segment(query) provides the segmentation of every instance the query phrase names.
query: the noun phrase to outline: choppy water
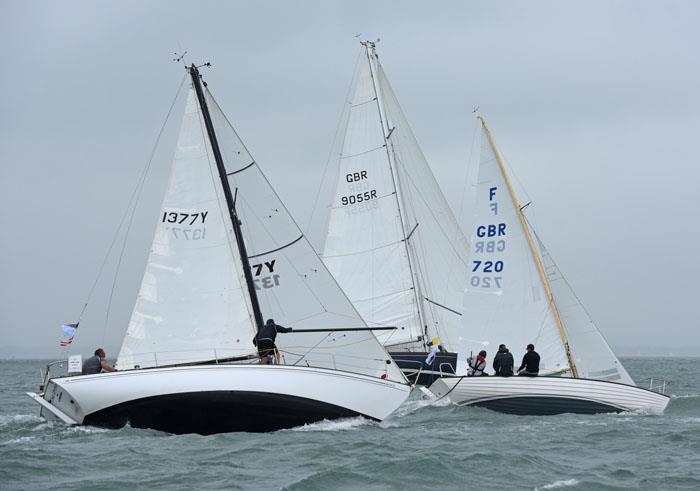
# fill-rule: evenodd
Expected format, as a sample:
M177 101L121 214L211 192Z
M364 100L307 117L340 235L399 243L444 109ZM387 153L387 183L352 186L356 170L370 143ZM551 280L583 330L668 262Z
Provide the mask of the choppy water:
M625 359L622 361L636 380L654 376L673 380L668 390L674 396L663 417L631 414L583 416L524 417L499 414L476 408L461 408L449 405L431 406L424 401L410 400L390 419L378 425L359 418L318 424L269 434L173 435L138 429L107 430L48 423L38 417L38 406L23 394L36 389L41 361L0 361L0 489L113 489L136 488L175 489L452 489L700 489L700 359Z

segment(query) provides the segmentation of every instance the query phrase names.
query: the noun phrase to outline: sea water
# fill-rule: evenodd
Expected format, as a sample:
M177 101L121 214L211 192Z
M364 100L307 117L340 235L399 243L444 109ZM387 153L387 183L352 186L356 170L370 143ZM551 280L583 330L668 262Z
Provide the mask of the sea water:
M315 424L266 434L236 433L207 436L170 434L128 427L118 430L67 426L38 418L39 406L23 393L36 390L43 361L0 361L0 489L89 489L102 491L132 489L466 489L700 489L700 359L660 358L622 359L629 372L639 382L650 377L670 379L668 392L673 396L664 416L627 413L594 415L522 416L505 415L482 409L428 403L415 394L388 421L377 423L357 418Z

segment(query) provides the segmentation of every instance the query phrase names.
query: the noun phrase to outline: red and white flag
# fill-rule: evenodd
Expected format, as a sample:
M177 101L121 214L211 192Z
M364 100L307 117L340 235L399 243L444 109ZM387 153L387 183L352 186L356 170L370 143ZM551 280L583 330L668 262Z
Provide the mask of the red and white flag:
M79 323L72 324L63 324L61 325L63 337L59 342L59 346L64 347L69 346L73 342Z

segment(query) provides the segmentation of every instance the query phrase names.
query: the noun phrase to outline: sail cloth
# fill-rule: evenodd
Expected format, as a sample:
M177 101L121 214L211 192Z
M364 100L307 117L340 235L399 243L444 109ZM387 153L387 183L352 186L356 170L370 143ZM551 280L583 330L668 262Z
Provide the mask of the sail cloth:
M367 323L372 326L398 326L400 330L378 335L380 340L386 344L395 344L416 341L423 333L414 290L401 216L379 108L379 102L369 61L366 55L359 63L339 163L338 182L332 202L323 258L325 263Z
M613 352L559 269L537 234L535 234L542 260L549 284L561 317L579 377L617 382L629 385L635 385L633 380Z
M520 354L525 352L527 344L533 343L541 357L540 372L559 370L569 367L563 343L518 215L518 211L509 193L505 177L499 166L496 156L484 131L482 135L481 154L477 179L475 219L471 232L469 276L464 294L465 330L468 337L469 351L476 352L486 347L492 357L500 344L506 344L518 362Z
M233 233L217 168L209 146L194 89L190 89L166 191L158 218L155 234L138 296L116 364L119 369L141 368L249 355L256 352L251 340L257 330L251 320L245 293L245 285Z
M231 189L236 196L236 207L240 220L261 310L265 318L273 318L277 324L298 329L363 328L366 324L335 281L274 190L209 92L206 97L222 154ZM283 363L293 365L307 365L336 369L380 377L384 375L392 380L404 382L405 378L371 331L345 331L347 332L296 333L280 334L275 342L282 352Z
M461 312L463 292L468 276L468 242L437 182L392 88L381 64L377 60L379 87L386 119L390 125L391 136L388 140L392 152L395 158L396 180L402 198L401 202L408 234L408 244L425 322L430 337L439 336L448 350L468 354L464 340L463 319Z
M423 334L442 336L448 349L457 349L460 327L461 296L466 276L466 241L431 172L372 47L365 47L358 66L340 158L336 192L332 202L323 259L369 325L400 326L400 331L378 336L386 346L410 343L403 347L424 350Z

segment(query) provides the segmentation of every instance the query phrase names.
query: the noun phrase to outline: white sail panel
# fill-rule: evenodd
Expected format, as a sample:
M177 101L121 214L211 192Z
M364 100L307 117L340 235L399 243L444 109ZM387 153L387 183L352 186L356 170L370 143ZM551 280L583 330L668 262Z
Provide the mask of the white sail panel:
M536 236L546 274L563 324L579 377L617 382L632 385L636 385L614 353L577 297L538 236Z
M249 355L256 351L251 341L255 331L249 311L238 253L235 249L232 229L218 172L205 136L205 131L194 90L190 89L168 184L140 290L117 361L118 369L141 368Z
M400 213L380 115L377 96L368 59L364 55L358 66L340 158L337 188L332 202L323 258L329 269L367 323L372 326L398 326L399 330L384 334L378 333L379 339L386 345L416 341L423 332L411 276Z
M296 329L356 328L367 326L345 295L299 228L250 154L212 97L207 92L207 99L232 191L236 197L236 209L239 216L262 314L265 319L273 318L278 324ZM400 381L406 380L371 331L350 331L335 333L287 333L278 335L276 344L281 349L284 364L299 364L343 370Z
M408 242L421 299L423 315L430 337L438 335L448 350L465 353L467 345L461 341L463 334L462 301L464 286L468 278L468 243L437 182L403 112L380 63L377 61L381 97L386 117L391 126L389 144L395 158L395 165L407 229L410 235Z
M503 343L512 351L516 361L516 369L528 343L533 343L541 357L540 372L544 372L568 368L568 362L563 343L548 301L514 203L509 193L505 178L485 133L483 135L476 194L477 198L475 220L471 230L469 276L464 294L465 336L471 352L486 348L491 358L495 355L499 344Z

